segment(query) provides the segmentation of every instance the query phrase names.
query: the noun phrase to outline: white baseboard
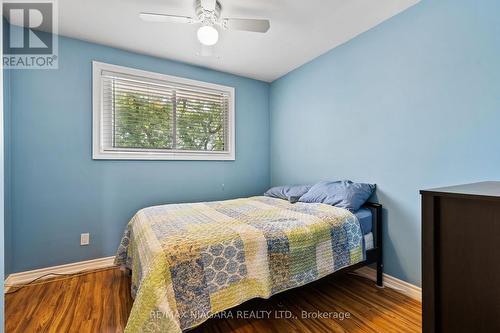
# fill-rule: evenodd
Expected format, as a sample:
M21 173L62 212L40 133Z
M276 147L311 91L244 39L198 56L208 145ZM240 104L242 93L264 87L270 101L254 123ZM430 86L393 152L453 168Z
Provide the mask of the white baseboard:
M414 285L384 273L383 276L383 282L384 286L389 288L394 289L407 296L413 299L417 300L421 302L422 298L422 292L420 287ZM371 280L376 281L376 270L370 267L366 266L355 271L355 273L359 275L367 278Z
M5 286L5 291L9 290L9 286L24 284L41 277L49 273L66 274L72 274L84 271L106 268L114 266L114 256L107 257L84 261L62 265L49 267L28 271L10 274L4 282ZM55 277L53 276L48 276L40 279Z
M66 274L72 274L84 271L106 268L114 266L114 256L95 259L56 266L10 274L7 278L4 283L6 286L5 291L8 291L9 286L24 284L45 275L49 273ZM384 286L398 291L416 300L421 301L421 288L391 276L384 273ZM376 279L376 270L370 267L366 266L354 271L359 275L375 281ZM48 276L45 278L49 278L52 276Z

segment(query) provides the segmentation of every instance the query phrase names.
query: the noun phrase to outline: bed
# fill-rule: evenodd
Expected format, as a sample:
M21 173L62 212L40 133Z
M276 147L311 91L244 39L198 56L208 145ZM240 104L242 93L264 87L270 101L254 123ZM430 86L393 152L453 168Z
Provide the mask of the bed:
M213 315L238 305L252 298L268 298L277 293L306 284L337 272L353 269L372 263L377 263L377 285L382 285L381 218L381 206L377 204L367 204L354 214L345 209L322 204L300 202L292 204L284 200L261 196L224 201L165 205L150 207L138 211L127 225L114 262L131 270L132 293L135 298L125 332L180 332L199 325Z

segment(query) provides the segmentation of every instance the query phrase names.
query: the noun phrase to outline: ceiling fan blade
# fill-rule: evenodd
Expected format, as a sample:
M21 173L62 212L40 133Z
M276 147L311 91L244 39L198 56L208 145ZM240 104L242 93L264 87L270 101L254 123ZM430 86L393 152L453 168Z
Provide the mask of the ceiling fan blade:
M183 23L193 23L194 21L192 17L181 16L173 15L162 14L152 13L145 13L143 12L139 14L139 15L142 20L150 22L162 22Z
M224 26L231 30L236 30L256 32L264 33L268 31L270 27L270 21L265 19L246 19L228 18L224 18Z
M201 7L206 10L209 11L214 11L216 6L216 0L201 0Z

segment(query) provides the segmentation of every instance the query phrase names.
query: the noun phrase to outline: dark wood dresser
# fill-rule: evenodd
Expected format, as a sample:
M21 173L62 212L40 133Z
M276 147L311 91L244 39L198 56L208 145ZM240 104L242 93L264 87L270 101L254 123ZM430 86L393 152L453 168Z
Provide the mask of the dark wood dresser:
M420 191L422 198L422 272L423 332L457 333L462 332L500 332L500 182L483 182L470 184L425 190Z

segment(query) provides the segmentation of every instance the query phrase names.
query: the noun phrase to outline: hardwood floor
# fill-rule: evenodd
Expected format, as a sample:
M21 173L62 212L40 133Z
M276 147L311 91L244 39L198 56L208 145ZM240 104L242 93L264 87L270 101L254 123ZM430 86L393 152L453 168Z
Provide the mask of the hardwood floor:
M268 300L258 299L252 300L213 319L190 331L195 333L214 332L352 332L421 332L421 304L391 289L377 289L373 282L354 275L346 275L324 279L306 286L276 295ZM132 305L128 275L118 269L110 269L67 278L56 278L51 281L23 288L15 293L6 295L5 315L6 319L6 332L23 332L122 332ZM262 318L242 318L252 316L257 314ZM310 318L302 318L305 310ZM317 319L318 311L325 317Z
M69 332L123 332L132 304L130 294L129 281L126 273L116 268L102 271L90 273L71 278L56 278L49 282L23 288L14 293L5 295L5 332L52 332L56 333Z

